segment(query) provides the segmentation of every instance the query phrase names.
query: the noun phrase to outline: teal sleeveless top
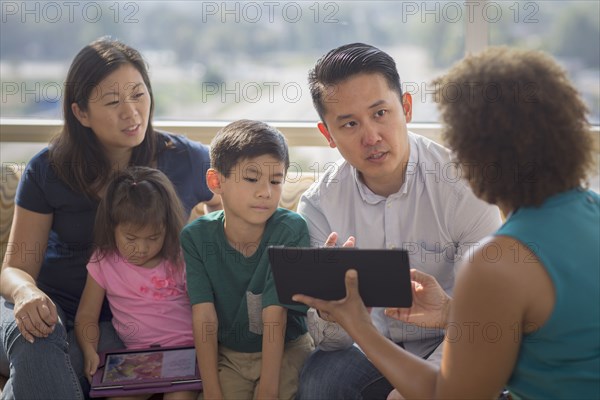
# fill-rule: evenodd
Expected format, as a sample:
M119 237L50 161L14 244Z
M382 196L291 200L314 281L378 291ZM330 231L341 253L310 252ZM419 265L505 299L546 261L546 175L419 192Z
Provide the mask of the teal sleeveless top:
M546 270L554 286L556 299L554 308L547 322L535 332L523 336L516 365L507 387L515 397L527 398L562 399L600 399L600 195L589 190L575 189L549 197L540 207L522 208L513 213L496 234L511 237L526 245L535 255ZM518 256L526 261L528 255L524 254Z

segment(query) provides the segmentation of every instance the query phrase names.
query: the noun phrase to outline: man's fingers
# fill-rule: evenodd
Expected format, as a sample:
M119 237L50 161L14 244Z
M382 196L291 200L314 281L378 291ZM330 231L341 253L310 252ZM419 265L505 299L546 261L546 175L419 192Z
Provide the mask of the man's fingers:
M411 269L410 272L411 276L411 280L415 281L419 283L424 283L433 279L435 279L434 277L416 269Z
M418 282L414 280L411 280L411 285L413 293L416 293L418 290L418 288L422 288L422 285Z
M417 281L421 281L427 277L428 275L424 273L419 270L413 268L413 269L410 270L411 279Z
M324 247L334 247L336 244L338 239L338 235L336 232L332 232L328 237L324 245ZM356 239L352 236L350 236L343 245L342 247L354 247Z
M406 308L387 308L384 310L384 314L389 317L392 318L403 321L407 321L409 319L410 315L410 309Z
M384 310L384 314L389 317L393 317L398 314L398 309L396 308L385 308Z
M338 237L338 235L336 232L332 232L328 237L324 245L324 247L333 247L336 245Z
M415 280L416 281L421 274L421 272L416 269L412 268L410 271L411 280Z
M354 247L355 245L355 238L352 236L350 236L343 245L343 247Z

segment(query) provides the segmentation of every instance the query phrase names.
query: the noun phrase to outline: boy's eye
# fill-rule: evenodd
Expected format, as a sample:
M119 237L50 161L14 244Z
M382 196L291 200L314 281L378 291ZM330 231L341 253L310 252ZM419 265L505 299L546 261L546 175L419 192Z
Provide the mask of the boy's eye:
M347 123L342 126L344 127L354 127L358 124L354 121L351 121L347 122Z
M374 114L379 117L380 117L386 114L387 112L387 110L383 109L378 111Z
M125 240L132 241L136 240L136 237L128 236L124 237L127 239Z
M245 180L249 182L254 183L258 181L259 180L255 178L245 177L244 176L244 180Z
M282 183L281 181L274 180L270 182L272 183L270 184L278 185Z
M117 100L113 101L106 103L107 106L110 106L118 104L118 102L120 101Z

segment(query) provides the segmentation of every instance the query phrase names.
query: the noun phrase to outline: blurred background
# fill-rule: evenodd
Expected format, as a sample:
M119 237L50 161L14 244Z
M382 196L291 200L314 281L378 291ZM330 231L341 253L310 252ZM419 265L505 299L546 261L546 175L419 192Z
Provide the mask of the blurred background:
M551 53L567 71L588 105L590 123L600 123L600 0L585 1L208 1L26 1L1 1L0 49L1 118L61 119L62 88L69 64L82 47L97 38L107 35L122 40L139 50L148 62L155 96L155 121L229 121L245 117L267 121L315 122L318 118L312 106L306 81L307 73L318 58L331 49L342 44L359 41L375 45L392 55L397 63L404 89L413 95L413 123L438 123L438 114L433 100L431 79L442 73L465 54L466 20L484 20L488 28L469 35L483 35L488 44L540 49ZM3 143L2 159L28 159L31 151ZM297 152L298 157L335 158L327 148L314 148Z

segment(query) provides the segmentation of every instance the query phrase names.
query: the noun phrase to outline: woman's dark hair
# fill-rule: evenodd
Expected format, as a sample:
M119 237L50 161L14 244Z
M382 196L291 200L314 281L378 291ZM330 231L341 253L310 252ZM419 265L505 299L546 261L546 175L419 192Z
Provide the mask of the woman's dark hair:
M245 120L239 120L229 124L221 129L215 136L211 142L210 149L211 167L215 169L225 176L229 177L234 167L241 161L246 159L258 157L266 154L271 155L284 164L286 172L290 163L287 142L283 134L275 128L265 123L259 121Z
M585 180L587 171L592 162L592 138L586 115L587 110L577 91L569 81L564 70L550 57L539 51L518 50L505 47L494 47L460 61L444 76L434 81L445 132L445 141L454 152L464 174L477 196L491 203L504 205L512 210L522 206L539 206L548 196L580 186Z
M50 161L59 178L76 191L86 194L89 198L98 199L98 192L109 181L111 168L103 149L93 131L89 128L82 125L73 113L71 106L75 102L82 111L87 111L90 98L98 84L111 73L124 65L132 65L141 75L150 96L150 112L144 139L141 144L133 149L129 165L150 165L156 157L158 137L152 126L154 103L152 90L145 62L138 51L119 41L106 38L101 38L84 47L75 57L70 67L65 85L63 104L64 125L61 131L51 142L49 155Z
M322 122L326 113L325 104L327 102L328 88L358 74L381 74L385 79L389 88L397 93L400 100L402 99L402 94L400 78L395 62L391 56L376 47L362 43L353 43L344 45L330 51L318 60L314 68L309 71L308 82L314 106Z
M100 202L96 216L94 228L94 242L100 257L118 252L115 237L115 230L120 223L139 227L150 226L165 231L165 241L159 254L162 258L170 260L175 266L183 266L179 239L179 235L185 224L184 209L171 182L165 174L158 170L147 167L133 167L123 170L109 183L106 194Z

